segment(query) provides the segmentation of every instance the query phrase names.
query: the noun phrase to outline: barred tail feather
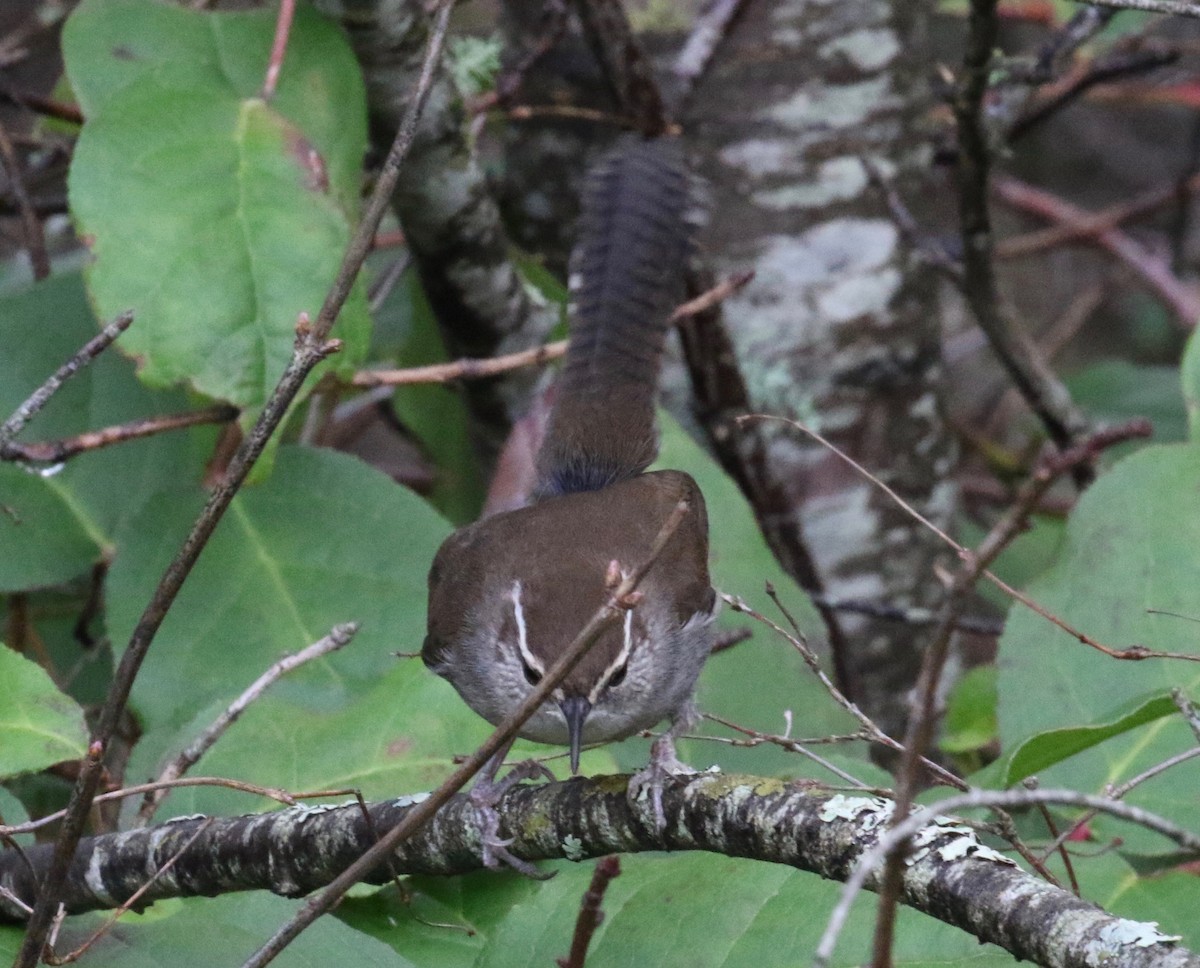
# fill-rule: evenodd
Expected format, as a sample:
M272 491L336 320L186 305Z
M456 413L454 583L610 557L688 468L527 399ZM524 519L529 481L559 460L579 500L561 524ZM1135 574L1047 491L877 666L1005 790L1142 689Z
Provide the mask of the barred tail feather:
M587 178L577 243L571 257L570 312L571 344L560 379L546 437L538 456L539 495L598 489L642 472L658 453L654 416L660 363L671 311L681 298L691 238L686 216L689 201L688 178L678 141L630 139L602 158Z

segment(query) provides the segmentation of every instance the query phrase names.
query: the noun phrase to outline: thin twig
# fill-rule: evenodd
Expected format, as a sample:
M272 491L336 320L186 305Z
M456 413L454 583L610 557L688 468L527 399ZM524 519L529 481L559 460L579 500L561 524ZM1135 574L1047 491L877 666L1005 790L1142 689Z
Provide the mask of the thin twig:
M125 312L103 328L101 332L90 340L38 388L30 397L26 399L0 428L0 450L10 443L34 415L38 413L65 381L74 375L108 347L133 321L132 312Z
M785 750L802 755L857 789L870 789L869 785L807 748L805 740L761 732L735 723L713 714L705 714L705 718L750 737L749 741L730 741L735 744L750 747L761 745L765 743L777 746ZM871 740L870 736L865 733L857 733L849 736L824 738L824 742L863 740ZM720 737L699 737L703 739L720 739Z
M1176 659L1193 662L1200 661L1200 655L1154 650L1142 645L1135 645L1122 649L1115 649L1102 643L1071 625L995 575L992 571L984 569L982 575L1003 592L1069 634L1078 641L1112 658L1130 661L1137 661L1155 658ZM778 420L791 425L837 455L890 497L908 514L922 523L954 550L961 559L967 559L973 554L909 505L892 489L852 458L842 452L820 434L797 421L787 418L756 414L741 417L738 422L758 420ZM1092 452L1130 438L1148 436L1152 429L1146 420L1136 420L1098 432L1078 447ZM1079 457L1075 455L1078 448L1073 448L1056 458L1073 464L1079 462Z
M742 599L722 593L722 599L735 611L741 612L762 623L784 639L795 648L821 684L833 699L862 725L869 735L870 740L897 751L903 750L902 744L887 734L838 688L820 666L817 656L806 643L751 607ZM962 780L932 761L923 760L924 765L944 784L965 791L968 787Z
M293 356L250 433L243 439L174 561L170 564L134 630L116 672L95 727L88 757L81 766L49 865L14 968L33 968L42 950L62 884L75 851L98 783L103 754L127 703L134 680L164 618L213 531L316 364L340 348L340 342L327 340L329 333L367 257L414 137L444 44L452 2L441 0L416 88L382 168L357 231L347 247L340 267L314 323L310 325L302 313Z
M199 425L231 422L240 412L237 407L227 404L219 404L207 409L185 413L146 418L104 428L57 440L28 443L10 443L0 447L0 460L42 463L59 463L83 453L100 449L114 444L155 435L169 431Z
M52 271L41 221L32 203L24 182L20 160L4 125L0 123L0 158L8 175L11 192L20 212L25 245L29 254L34 280L40 280L48 277Z
M1190 0L1087 0L1087 2L1097 6L1113 8L1120 10L1134 10L1171 15L1176 15L1194 17L1200 17L1200 3L1190 2Z
M1082 238L1093 240L1133 270L1145 284L1169 306L1180 325L1187 329L1192 329L1200 318L1200 291L1177 278L1165 260L1158 258L1117 228L1107 227L1090 232ZM1087 221L1090 214L1049 193L1010 177L999 177L993 180L997 196L1009 204L1053 221L1077 225Z
M1090 89L1108 81L1148 72L1174 63L1180 58L1180 52L1172 48L1151 49L1113 52L1073 72L1017 119L1007 133L1010 144L1020 139Z
M1200 174L1195 174L1182 181L1172 181L1152 188L1133 198L1090 213L1080 212L1080 218L1062 219L1047 227L997 241L995 253L998 259L1008 259L1031 255L1076 239L1084 239L1115 227L1132 218L1147 214L1200 191Z
M358 388L449 382L454 380L487 378L525 366L539 366L562 357L566 352L569 343L566 339L489 359L466 358L440 364L387 370L365 370L355 373L349 382L350 386ZM707 311L745 286L754 276L753 269L735 273L694 298L678 305L671 315L669 322L677 323L691 316Z
M695 18L690 34L675 58L671 71L676 83L669 105L670 113L677 115L712 61L719 44L728 34L734 20L745 6L746 0L711 0L709 6Z
M612 592L609 598L578 633L561 656L520 704L493 732L429 797L418 804L393 828L319 893L308 899L297 914L277 930L267 942L244 963L243 968L261 968L272 961L300 932L338 903L349 889L386 858L396 846L422 827L451 797L465 786L499 751L508 747L524 722L533 715L589 650L602 631L616 621L627 609L626 605L689 511L688 503L680 501L668 517L658 534L645 561L633 569Z
M293 794L280 788L265 787L230 778L216 777L183 777L165 782L151 782L129 786L97 795L92 802L101 803L123 799L166 788L210 786L229 789L270 799L288 806L295 806L300 800L339 795L344 795L345 791L313 791ZM8 827L0 826L0 835L30 833L51 825L66 815L66 808L30 821Z
M996 12L997 0L972 0L968 22L968 35L963 59L962 78L952 104L958 140L958 177L959 211L963 251L963 292L973 314L1005 369L1054 442L1061 447L1070 447L1086 425L1065 387L1042 358L1000 299L993 261L993 242L988 205L988 186L991 163L991 150L982 112L998 30ZM1077 485L1089 483L1084 468L1077 473Z
M587 952L596 929L602 923L604 916L601 906L608 887L612 880L621 874L619 856L612 855L600 859L597 863L588 889L583 896L573 935L571 947L567 956L555 959L559 968L584 968Z
M215 744L229 727L243 714L250 704L256 700L283 675L309 662L340 649L349 644L359 628L358 623L344 623L336 626L323 638L294 654L285 656L270 667L236 699L190 744L160 772L156 782L164 785L182 776ZM171 787L163 786L146 796L136 818L135 826L144 826L150 821Z
M950 797L915 812L881 836L873 846L862 853L844 886L838 903L830 917L813 960L816 968L827 968L854 900L872 874L876 873L885 857L927 825L936 822L937 815L949 815L965 809L998 807L1006 809L1022 808L1042 803L1091 808L1146 828L1163 836L1190 853L1200 854L1200 837L1151 812L1106 798L1068 790L1022 790L1000 791L975 790L968 793Z
M262 91L263 100L270 100L274 95L286 52L295 10L295 0L281 0L277 16L275 32Z
M364 388L446 382L463 379L475 379L494 376L520 367L541 365L564 356L569 342L565 339L524 350L488 359L476 359L466 358L446 363L389 370L365 370L356 372L349 382L351 387Z
M1180 687L1176 687L1171 690L1171 697L1185 719L1197 740L1200 744L1200 715Z

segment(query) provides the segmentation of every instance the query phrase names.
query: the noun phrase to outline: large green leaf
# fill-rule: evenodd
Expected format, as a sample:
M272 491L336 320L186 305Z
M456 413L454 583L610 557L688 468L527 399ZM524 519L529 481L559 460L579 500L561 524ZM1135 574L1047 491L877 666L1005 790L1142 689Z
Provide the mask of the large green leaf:
M283 654L293 652L324 636L334 624L358 620L363 630L346 650L288 675L271 693L297 708L296 739L303 739L304 716L330 715L359 700L397 663L391 652L418 650L424 633L425 573L448 527L421 499L356 459L331 451L285 446L269 481L240 492L207 547L162 627L135 686L132 702L147 731L136 754L143 769L153 770L155 759L179 743L178 730L206 722ZM116 643L125 641L166 565L174 555L201 501L198 493L190 501L154 500L128 529L109 574L109 628ZM428 710L407 709L408 716L428 715Z
M808 964L837 896L837 886L783 866L695 853L657 857L632 855L620 857L622 874L611 882L603 902L604 919L595 934L587 959L588 968L636 964L714 968L790 966ZM559 873L552 881L538 882L507 874L484 873L453 879L413 878L417 893L410 909L396 904L394 890L342 904L338 916L381 939L417 964L450 968L550 965L568 952L581 898L590 881L593 864L545 864ZM911 910L901 909L895 953L897 963L912 965L967 961L981 965L1012 965L1008 954ZM874 898L863 897L852 915L832 964L859 965L869 961Z
M63 36L67 70L88 118L76 146L70 176L70 206L95 257L87 281L99 314L105 318L133 308L137 320L120 345L138 359L141 377L153 386L186 382L206 394L252 408L264 402L290 356L298 313L315 317L336 271L355 219L359 162L366 139L361 81L353 57L337 29L311 12L300 12L294 24L277 94L268 101L259 96L271 44L274 13L209 13L169 6L150 0L88 0L71 17ZM347 343L337 365L345 369L363 356L369 327L362 290L358 286L335 331Z
M153 493L196 484L213 436L208 430L165 434L78 456L54 474L35 473L10 464L0 467L0 579L0 592L57 585L85 573L102 554L112 551L116 533ZM8 414L95 334L96 325L77 275L58 275L18 293L0 297L0 333L7 351L0 355L0 413ZM18 441L56 439L152 415L186 412L189 403L181 393L150 392L135 379L132 364L110 350L66 383L24 430Z
M1085 493L1071 516L1059 562L1027 590L1030 596L1056 615L1116 649L1140 643L1156 650L1199 654L1197 623L1162 611L1200 618L1200 453L1200 447L1189 445L1150 446L1121 461ZM1014 605L999 649L1001 738L1006 748L1015 748L1033 736L1068 725L1097 723L1112 710L1148 693L1180 686L1194 695L1200 685L1200 663L1156 658L1139 662L1114 660L1086 646L1023 607ZM1101 743L1040 772L1042 785L1100 791L1107 783L1121 783L1195 742L1181 717L1166 716ZM1194 761L1172 770L1130 794L1133 801L1190 825L1194 820L1194 794L1200 768ZM1118 835L1136 839L1135 850L1163 849L1162 842L1123 824Z
M987 770L988 785L1003 789L1115 737L1121 736L1139 727L1177 713L1176 707L1169 695L1160 693L1124 704L1119 712L1098 717L1096 722L1080 726L1060 726L1035 735L1006 751L1005 755ZM982 785L985 779L977 774L972 780Z
M68 697L60 691L42 668L0 644L0 778L42 769L61 761L80 758L86 750L88 736L81 709Z

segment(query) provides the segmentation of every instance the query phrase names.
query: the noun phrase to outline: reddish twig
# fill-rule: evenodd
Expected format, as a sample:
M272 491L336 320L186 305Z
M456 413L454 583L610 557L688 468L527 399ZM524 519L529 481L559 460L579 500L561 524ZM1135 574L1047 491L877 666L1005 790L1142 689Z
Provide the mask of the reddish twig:
M1074 240L1090 238L1108 229L1115 228L1127 220L1146 214L1200 192L1200 174L1195 174L1180 183L1175 181L1152 188L1134 198L1091 213L1080 212L1080 217L1059 221L1048 227L998 241L996 248L996 258L1007 259L1031 255Z
M100 449L114 444L193 426L228 422L236 419L240 411L232 405L221 404L200 411L146 418L83 433L63 439L22 444L13 442L0 447L0 460L11 461L15 460L44 463L59 463L83 453Z
M601 858L596 864L591 882L582 899L569 953L566 957L556 958L556 964L561 968L584 968L587 952L596 929L602 923L604 916L601 906L610 882L621 874L619 858L614 855Z
M274 95L286 52L295 10L295 0L281 0L277 17L275 31L262 91L263 99L270 100Z
M1192 329L1200 318L1200 292L1177 278L1165 261L1156 257L1117 228L1116 227L1093 228L1078 237L1094 241L1132 269L1171 309L1182 327ZM1045 191L1010 177L997 177L992 182L998 197L1012 206L1054 222L1078 226L1085 223L1091 214Z

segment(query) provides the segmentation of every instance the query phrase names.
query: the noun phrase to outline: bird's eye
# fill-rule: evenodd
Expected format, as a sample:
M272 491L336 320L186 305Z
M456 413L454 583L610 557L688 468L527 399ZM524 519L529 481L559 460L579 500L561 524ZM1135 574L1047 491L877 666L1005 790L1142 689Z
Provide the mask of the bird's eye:
M615 670L609 678L606 684L608 688L619 686L626 678L627 666L623 664Z
M533 668L527 663L523 662L522 664L524 677L530 685L535 686L542 680L542 673Z

